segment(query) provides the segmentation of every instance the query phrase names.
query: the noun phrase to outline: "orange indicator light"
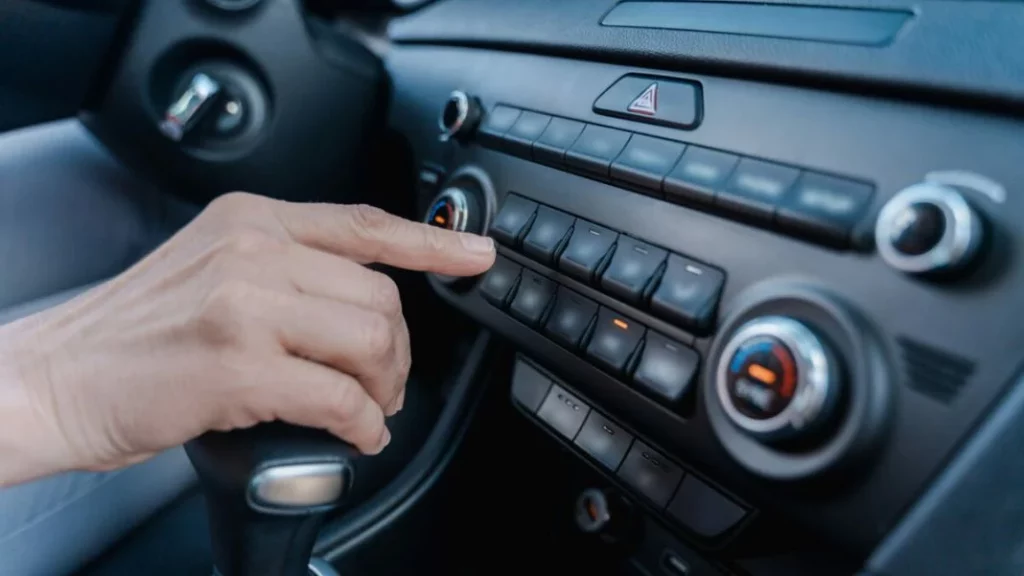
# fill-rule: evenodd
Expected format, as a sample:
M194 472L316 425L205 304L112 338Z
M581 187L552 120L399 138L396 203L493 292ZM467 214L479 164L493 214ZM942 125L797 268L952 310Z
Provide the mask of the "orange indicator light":
M445 219L442 215L437 215L434 217L434 221L439 224L445 224Z
M619 328L625 330L627 330L629 326L628 323L620 319L616 318L617 319L613 319L613 324Z
M776 376L774 372L758 364L753 364L749 366L748 373L754 378L769 386L774 384L776 380Z

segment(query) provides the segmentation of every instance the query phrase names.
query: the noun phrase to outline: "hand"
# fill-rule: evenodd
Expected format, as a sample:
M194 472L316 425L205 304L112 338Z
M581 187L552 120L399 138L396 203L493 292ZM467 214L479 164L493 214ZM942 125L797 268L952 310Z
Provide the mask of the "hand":
M409 338L396 285L385 275L362 266L374 262L449 275L476 275L490 268L496 255L492 241L485 237L456 233L406 221L370 207L287 203L236 192L220 198L159 249L120 276L63 305L0 328L0 485L71 469L113 469L137 462L208 431L242 428L273 420L325 429L369 454L379 452L391 439L383 418L401 409L410 362Z

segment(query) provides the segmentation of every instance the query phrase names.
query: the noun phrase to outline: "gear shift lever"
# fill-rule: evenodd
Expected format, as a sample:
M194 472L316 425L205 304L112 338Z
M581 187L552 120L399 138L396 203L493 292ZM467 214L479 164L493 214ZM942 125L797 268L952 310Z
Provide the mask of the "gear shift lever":
M353 462L358 454L357 450L325 432L278 423L272 423L228 432L210 432L186 444L186 451L196 471L206 497L211 533L215 576L305 576L316 537L328 513L339 505L350 489L354 475Z

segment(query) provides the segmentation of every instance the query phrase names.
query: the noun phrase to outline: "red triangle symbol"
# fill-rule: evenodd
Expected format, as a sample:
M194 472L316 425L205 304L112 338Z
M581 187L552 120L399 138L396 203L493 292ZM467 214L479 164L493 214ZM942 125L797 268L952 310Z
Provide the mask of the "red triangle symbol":
M656 81L649 86L638 96L637 96L627 108L628 112L646 115L653 116L657 113L657 107L658 85Z

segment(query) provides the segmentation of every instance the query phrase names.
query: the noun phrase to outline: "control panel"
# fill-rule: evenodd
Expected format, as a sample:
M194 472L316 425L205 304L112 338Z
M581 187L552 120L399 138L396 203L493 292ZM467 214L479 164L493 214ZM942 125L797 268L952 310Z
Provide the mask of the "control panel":
M1017 374L1024 325L1005 320L1024 306L1024 266L1018 265L1024 207L1011 188L1024 179L1018 124L998 122L964 111L718 77L469 49L419 46L397 48L388 65L408 74L410 86L397 85L392 122L406 134L419 162L452 174L420 200L428 223L457 229L476 208L451 186L456 174L471 172L486 182L480 230L496 239L500 254L492 271L461 286L433 280L439 296L511 343L521 356L512 380L512 400L523 413L698 549L717 550L750 534L771 533L779 517L856 559L868 555L924 490ZM681 520L676 502L692 478L743 512L720 536L704 537ZM655 459L670 479L630 481L630 469ZM542 383L526 395L522 373Z

